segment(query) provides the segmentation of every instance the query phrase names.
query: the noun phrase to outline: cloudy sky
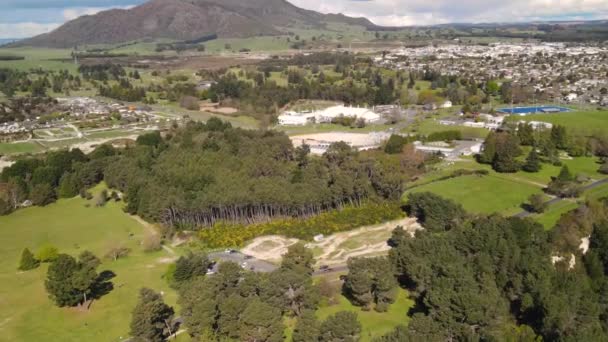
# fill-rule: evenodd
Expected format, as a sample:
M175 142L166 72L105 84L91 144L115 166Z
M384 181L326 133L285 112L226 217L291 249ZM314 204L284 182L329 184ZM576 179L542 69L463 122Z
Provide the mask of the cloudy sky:
M608 0L290 0L297 6L327 13L342 13L353 16L364 16L381 25L401 26L408 25L425 25L455 22L506 22L540 20L608 19ZM128 8L144 2L146 0L0 0L0 38L21 38L47 32L67 21L84 14L93 14L99 11L111 8Z

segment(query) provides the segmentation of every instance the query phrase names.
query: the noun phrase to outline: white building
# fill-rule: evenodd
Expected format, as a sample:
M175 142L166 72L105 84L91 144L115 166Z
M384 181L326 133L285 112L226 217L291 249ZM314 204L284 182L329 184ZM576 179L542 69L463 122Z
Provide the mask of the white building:
M571 93L569 94L565 97L565 99L566 101L571 102L577 99L578 97L579 96L575 93Z
M314 113L308 112L301 112L301 113L290 111L288 111L278 117L278 123L281 125L285 125L300 126L308 124L314 121L315 117Z
M527 122L522 120L517 123L526 123L532 126L535 130L542 129L550 129L554 126L551 123L538 121L529 121Z
M351 107L341 106L333 106L322 110L311 112L301 112L287 111L278 117L278 123L281 125L305 125L311 123L328 123L341 116L348 117L355 117L359 119L363 119L366 123L372 123L377 122L381 119L380 115L367 108Z
M447 101L444 102L441 106L441 108L451 108L453 105L452 101L447 100Z

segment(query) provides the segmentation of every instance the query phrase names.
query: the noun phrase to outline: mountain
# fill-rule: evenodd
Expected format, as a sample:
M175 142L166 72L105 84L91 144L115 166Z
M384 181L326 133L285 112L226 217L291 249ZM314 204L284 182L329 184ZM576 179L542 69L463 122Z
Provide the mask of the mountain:
M52 32L21 41L12 45L66 48L86 44L114 44L143 39L157 39L192 40L215 34L222 38L241 38L266 35L280 35L286 33L290 27L302 27L321 28L328 22L336 22L360 25L371 29L377 26L365 18L353 18L338 14L327 15L297 7L285 0L152 0L129 10L115 9L102 12L97 14L80 17L65 24Z
M4 38L0 38L0 46L18 41L18 39Z

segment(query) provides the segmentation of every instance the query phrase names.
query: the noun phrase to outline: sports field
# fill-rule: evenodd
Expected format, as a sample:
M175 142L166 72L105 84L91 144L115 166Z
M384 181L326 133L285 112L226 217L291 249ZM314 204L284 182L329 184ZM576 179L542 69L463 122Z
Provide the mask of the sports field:
M165 251L144 254L140 244L146 228L123 212L120 203L110 202L103 208L87 207L88 201L78 198L61 201L43 208L35 207L24 209L0 218L0 301L0 333L0 341L118 341L127 337L129 329L130 314L136 302L139 288L144 285L159 291L164 291L166 302L175 305L176 294L170 290L161 276L166 270L166 261L174 257ZM121 246L131 248L132 252L128 257L114 262L105 260L97 271L111 270L117 275L112 280L114 288L110 293L94 303L88 312L54 306L48 298L44 287L47 265L43 265L37 269L25 272L16 271L21 252L26 246L35 252L41 247L49 244L57 247L60 252L76 255L86 249L101 257L112 247Z
M510 118L510 120L539 121L566 126L571 131L581 134L590 135L595 133L604 135L608 134L608 110L601 111L595 110L589 111L575 111L559 113L545 114L535 114L524 116L515 116Z

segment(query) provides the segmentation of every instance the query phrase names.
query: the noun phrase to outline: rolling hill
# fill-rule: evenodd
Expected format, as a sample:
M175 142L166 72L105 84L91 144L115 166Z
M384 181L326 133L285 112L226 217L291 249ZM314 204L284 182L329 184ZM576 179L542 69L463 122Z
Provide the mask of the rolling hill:
M52 32L21 41L12 45L63 48L86 44L113 44L143 39L193 40L213 34L223 38L239 38L285 34L292 27L322 28L327 22L335 22L360 25L371 29L377 26L365 18L353 18L342 15L330 14L328 15L296 7L285 0L152 0L129 10L115 9L102 12L95 15L82 16L63 25Z

